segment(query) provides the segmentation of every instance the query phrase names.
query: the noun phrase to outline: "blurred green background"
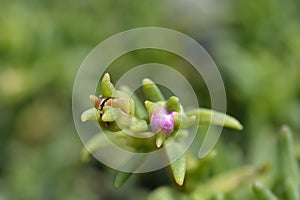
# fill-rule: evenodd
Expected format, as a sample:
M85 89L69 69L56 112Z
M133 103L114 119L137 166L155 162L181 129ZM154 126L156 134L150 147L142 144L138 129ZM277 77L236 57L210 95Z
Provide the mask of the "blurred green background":
M288 124L294 132L296 146L295 151L299 159L300 103L300 1L296 0L278 1L280 0L244 1L233 0L219 1L174 0L130 1L126 0L80 1L39 0L17 1L1 0L0 9L0 200L15 199L145 199L148 195L162 186L173 186L164 170L147 174L133 176L123 188L116 190L112 186L113 170L106 168L94 160L87 164L81 163L80 158L81 143L74 127L71 107L73 82L78 68L89 52L100 42L112 35L131 28L147 26L156 26L170 28L185 33L200 42L210 54L217 64L222 74L226 86L228 105L228 113L238 118L246 128L240 133L225 129L216 148L217 154L208 174L217 174L246 165L259 166L267 162L270 166L270 170L262 179L271 185L276 168L272 167L275 159L275 147L278 130L281 124ZM120 77L122 65L127 66L156 61L179 66L183 61L171 55L162 52L140 51L119 60L120 70L112 70L112 77ZM225 199L254 199L247 185L228 195ZM199 99L203 106L209 106L209 97L202 83L199 83L198 91L201 95ZM195 83L192 71L186 71L186 75Z

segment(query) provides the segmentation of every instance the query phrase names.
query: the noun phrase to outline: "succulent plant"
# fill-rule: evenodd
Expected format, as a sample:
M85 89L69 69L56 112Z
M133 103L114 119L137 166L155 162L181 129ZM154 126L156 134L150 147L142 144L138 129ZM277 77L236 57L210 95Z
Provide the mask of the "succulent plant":
M188 128L196 123L203 124L212 124L222 126L226 126L234 129L241 130L243 126L235 119L225 114L214 111L209 109L199 108L185 112L183 107L180 103L179 97L173 96L166 99L158 87L154 82L147 78L143 80L143 90L146 100L143 105L133 92L125 86L121 86L120 90L116 89L110 80L110 76L106 72L101 82L101 88L102 94L99 96L91 95L89 99L93 102L93 107L83 112L81 118L83 122L90 120L98 121L103 130L109 132L110 137L117 141L121 138L125 141L125 146L138 152L146 152L155 150L163 147L167 141L179 135L184 132L188 132ZM170 164L170 168L173 174L174 179L177 184L181 186L184 182L186 171L186 156L185 154ZM90 152L92 153L104 145L100 135L90 141L83 151L83 157L86 161ZM131 173L118 171L116 175L114 183L115 187L120 187L130 177ZM139 138L140 135L151 133L154 137ZM166 150L166 155L170 158L172 153ZM135 137L130 137L125 134L129 132Z

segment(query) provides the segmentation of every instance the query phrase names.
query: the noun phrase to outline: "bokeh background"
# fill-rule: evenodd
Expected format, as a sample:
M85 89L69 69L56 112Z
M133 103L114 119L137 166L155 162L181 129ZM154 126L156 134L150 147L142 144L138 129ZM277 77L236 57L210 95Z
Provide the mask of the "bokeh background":
M147 174L135 175L119 191L113 188L113 170L107 168L94 160L87 164L80 161L80 151L82 146L73 123L71 107L73 82L80 64L91 50L100 42L114 34L136 27L155 26L170 28L187 34L202 44L216 62L222 74L226 86L228 105L228 113L239 119L245 127L242 132L225 129L216 148L217 156L211 164L208 175L219 174L247 165L255 167L266 164L271 168L261 179L271 186L276 170L273 165L276 155L276 140L279 128L283 124L288 124L294 132L296 156L300 157L299 139L300 123L300 1L296 0L265 0L257 1L219 0L205 1L188 0L184 1L174 0L135 1L121 0L93 0L81 1L37 0L19 1L1 0L0 7L0 200L13 199L75 199L153 199L160 188L176 188L170 179L165 169ZM150 62L160 62L174 67L186 64L174 55L164 52L145 50L136 52L118 59L111 68L112 77L116 79L127 69L138 64ZM253 199L249 183L226 195L226 199ZM203 85L199 80L199 100L203 106L209 107L209 97ZM193 78L193 71L186 71L185 75L196 85L198 81ZM165 194L161 199L174 199ZM201 184L208 179L204 178L201 182L193 184Z

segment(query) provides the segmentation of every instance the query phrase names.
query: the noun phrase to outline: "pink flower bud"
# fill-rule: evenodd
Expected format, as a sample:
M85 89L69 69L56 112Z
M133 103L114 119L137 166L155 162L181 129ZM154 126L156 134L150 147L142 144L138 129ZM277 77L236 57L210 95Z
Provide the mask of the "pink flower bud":
M153 112L150 118L150 125L154 133L162 133L169 134L173 132L174 128L174 114L173 112L169 112L164 106L161 106Z

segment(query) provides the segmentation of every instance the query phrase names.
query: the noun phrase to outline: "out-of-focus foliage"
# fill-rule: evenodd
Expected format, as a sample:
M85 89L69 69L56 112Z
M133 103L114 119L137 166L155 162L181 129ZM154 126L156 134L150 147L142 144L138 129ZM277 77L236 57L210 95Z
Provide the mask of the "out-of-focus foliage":
M299 82L300 68L300 2L296 0L279 1L279 0L246 1L230 0L226 1L166 0L155 1L102 0L72 1L2 0L0 6L0 199L143 199L148 195L150 200L159 197L163 199L189 199L192 190L194 199L205 198L207 194L203 192L202 185L210 188L215 195L212 199L255 199L254 194L251 189L253 181L258 179L277 196L284 194L282 185L278 184L277 155L276 141L279 136L279 126L284 123L289 124L294 133L294 151L299 163L300 153L299 145L300 117L300 86ZM112 189L113 172L95 161L88 165L80 163L80 150L82 146L74 128L71 110L72 86L78 67L90 50L105 38L124 30L143 26L160 26L175 29L189 35L200 42L208 51L217 63L225 82L228 100L228 113L238 118L245 126L242 134L229 132L226 128L215 149L216 154L199 162L192 159L188 160L190 170L187 176L200 178L188 180L184 188L178 188L167 180L161 178L160 172L134 176L119 190ZM113 77L118 77L131 67L148 62L160 62L177 68L190 65L175 55L159 51L145 50L133 52L120 58L112 64L109 70ZM209 96L201 80L195 76L192 70L182 72L194 85L198 84L199 98L201 105L209 108ZM231 184L230 180L238 180L241 185Z

